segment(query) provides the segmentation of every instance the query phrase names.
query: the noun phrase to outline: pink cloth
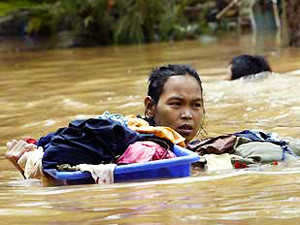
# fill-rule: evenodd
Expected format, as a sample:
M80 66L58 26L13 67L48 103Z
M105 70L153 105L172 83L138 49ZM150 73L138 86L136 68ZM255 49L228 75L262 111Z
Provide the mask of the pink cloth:
M142 141L140 142L136 142L130 145L126 150L123 155L122 155L118 158L116 162L117 164L130 163L138 163L152 161L163 159L173 158L177 156L172 152L171 151L164 148L154 142L150 141Z

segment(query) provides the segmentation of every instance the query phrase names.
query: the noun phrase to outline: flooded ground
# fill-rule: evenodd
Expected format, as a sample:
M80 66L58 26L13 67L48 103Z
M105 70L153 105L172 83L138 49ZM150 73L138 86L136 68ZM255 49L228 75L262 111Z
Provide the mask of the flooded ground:
M142 100L146 93L148 74L152 67L168 63L188 63L193 65L202 76L205 97L206 115L205 127L209 137L248 129L260 129L275 132L282 136L289 136L300 139L300 74L300 49L280 47L279 39L267 37L255 37L246 34L240 38L230 37L221 39L208 37L200 40L175 43L166 43L137 46L105 47L27 52L19 51L1 51L0 56L0 146L0 206L1 224L188 224L297 224L300 220L300 162L274 167L268 165L254 171L223 171L216 173L195 173L189 178L139 183L117 184L99 186L89 185L62 187L42 187L40 180L22 180L18 172L4 159L5 143L9 140L30 136L37 138L65 125L70 121L79 117L95 116L107 110L113 113L134 114L143 114ZM241 53L262 54L268 58L274 71L278 73L267 79L253 82L237 81L231 82L222 80L225 74L227 64L233 56ZM1 50L5 49L3 41L0 45Z

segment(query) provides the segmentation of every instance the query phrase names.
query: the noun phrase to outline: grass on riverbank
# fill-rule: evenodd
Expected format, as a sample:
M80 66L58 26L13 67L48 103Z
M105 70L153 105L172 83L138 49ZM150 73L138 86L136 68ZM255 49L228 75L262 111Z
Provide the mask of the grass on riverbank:
M0 16L4 16L8 14L10 12L14 10L22 8L26 8L38 5L38 3L33 3L32 1L24 0L16 0L14 1L0 2Z

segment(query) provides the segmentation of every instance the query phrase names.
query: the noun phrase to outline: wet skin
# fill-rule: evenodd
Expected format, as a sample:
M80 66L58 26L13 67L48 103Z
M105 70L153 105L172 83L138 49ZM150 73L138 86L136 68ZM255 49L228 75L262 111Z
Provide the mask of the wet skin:
M229 64L229 65L226 70L226 75L225 80L232 80L232 64Z
M153 113L156 125L157 126L167 126L172 128L184 137L186 138L186 143L192 140L196 135L200 127L204 114L203 101L201 89L199 84L195 78L188 75L173 76L168 79L164 86L164 90L162 94L159 99L158 104L154 107L154 111Z

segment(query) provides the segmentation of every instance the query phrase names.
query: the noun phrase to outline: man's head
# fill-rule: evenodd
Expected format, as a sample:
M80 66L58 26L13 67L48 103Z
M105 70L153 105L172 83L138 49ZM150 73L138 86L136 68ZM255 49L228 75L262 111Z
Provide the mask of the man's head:
M145 116L152 119L153 123L152 125L161 126L167 126L172 128L186 138L187 142L193 139L199 130L204 118L204 109L202 92L203 92L200 78L197 72L189 66L185 65L167 65L169 66L164 66L154 69L150 75L149 80L148 96L145 99Z
M268 62L263 56L257 55L250 55L245 54L234 57L233 59L229 64L229 80L234 80L243 77L256 74L261 72L265 72L267 71L272 72L271 68Z

